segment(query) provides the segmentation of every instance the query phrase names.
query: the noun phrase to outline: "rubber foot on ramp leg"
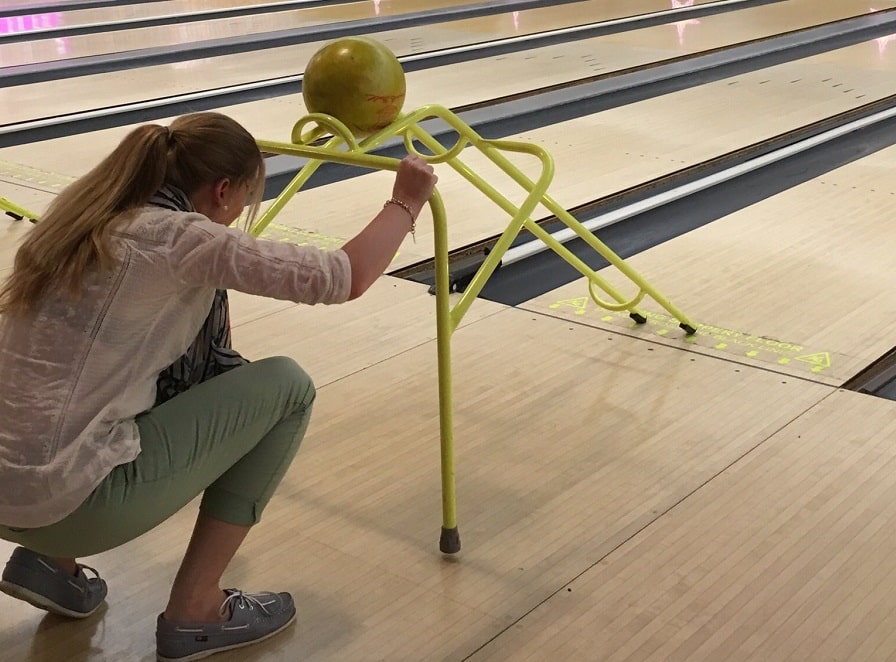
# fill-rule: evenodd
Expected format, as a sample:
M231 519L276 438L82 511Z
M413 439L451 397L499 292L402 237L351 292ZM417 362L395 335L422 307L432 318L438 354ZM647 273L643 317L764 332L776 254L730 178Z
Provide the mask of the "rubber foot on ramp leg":
M461 548L459 533L457 527L449 529L442 527L439 545L440 551L446 554L453 554L459 552Z

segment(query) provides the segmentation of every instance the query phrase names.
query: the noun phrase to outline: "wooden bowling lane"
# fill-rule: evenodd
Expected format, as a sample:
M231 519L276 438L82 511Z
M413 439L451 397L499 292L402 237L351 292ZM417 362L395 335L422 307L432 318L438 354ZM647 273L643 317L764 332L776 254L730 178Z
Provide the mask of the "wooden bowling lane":
M633 43L646 50L655 49L666 58L666 53L685 54L718 48L720 43L731 44L801 29L868 13L872 5L879 11L896 7L896 0L885 0L878 2L863 0L845 0L832 3L808 3L801 0L791 0L787 2L774 4L713 16L670 23L664 31L654 30L648 45L641 42L634 32L621 33L604 38L606 44L616 47L631 47Z
M295 358L312 374L319 388L436 339L435 302L427 287L418 283L394 278L382 278L361 298L340 306L306 306L234 292L230 294L234 344L247 358L256 359L278 353L285 347L296 347ZM484 301L462 321L463 325L473 323L504 309L503 305ZM338 324L339 332L334 334L331 326ZM403 320L399 326L395 320Z
M210 20L199 20L167 26L148 27L60 38L42 39L38 33L28 42L5 44L0 43L0 65L5 67L122 52L146 48L170 46L205 40L269 32L286 29L308 27L336 22L391 16L470 4L470 0L404 0L400 3L395 2L375 3L369 0L363 2L341 3L326 6ZM189 13L193 8L185 8L183 13Z
M460 533L465 547L457 559L443 560L436 549L439 521L437 419L434 342L424 343L322 386L304 446L272 503L224 579L228 585L293 591L303 611L296 628L252 650L252 660L459 660L466 657L828 395L833 389L748 368L738 372L724 361L660 346L652 349L637 340L519 310L504 309L460 328L454 339ZM152 628L185 542L195 508L191 507L137 541L87 560L110 580L109 607L93 622L73 624L43 617L0 596L6 616L0 625L0 642L14 659L57 660L62 650L79 652L81 660L144 659L152 654ZM316 323L309 318L304 326L282 312L241 328L241 347L255 337L258 348L305 359L317 353ZM328 309L324 328L337 337L347 329L346 346L357 341L351 326L366 317L347 307ZM427 315L432 303L419 299L420 307L390 321L389 326L416 337L413 320ZM366 341L373 352L385 330L372 323ZM246 659L237 653L220 655L222 661Z
M685 26L684 39L679 39L678 26L669 25L467 62L409 74L406 110L430 103L456 106L477 102L538 87L635 66L796 29L861 13L865 4L860 0L844 0L836 5L816 6L813 0L795 0L751 10L705 18L697 25ZM52 113L63 113L138 100L163 88L172 93L188 92L202 79L210 88L222 83L205 61L184 64L180 80L190 79L190 85L182 88L167 80L172 67L151 67L124 75L112 74L0 90L0 100L8 100L6 111L12 121L23 121ZM113 147L128 129L118 128L92 133L90 137L74 136L38 144L3 149L0 159L75 175L84 172ZM244 123L257 136L272 139L286 139L295 120L306 113L300 93L222 109ZM431 33L432 29L401 31L392 37L405 40L404 48L411 48L414 34L422 38ZM239 66L239 59L216 58L225 75ZM94 96L78 93L81 84L90 90L99 85L101 92ZM666 130L661 116L648 119L661 132ZM275 75L273 69L258 69L258 79ZM318 45L310 45L304 59L292 60L303 64ZM859 66L875 67L874 58L866 58ZM390 41L390 46L401 54L403 45ZM63 164L58 156L61 152L69 156ZM684 130L693 129L685 118ZM763 124L776 118L763 118Z
M165 65L139 68L133 71L114 72L0 89L0 104L5 104L4 123L15 123L37 118L198 91L299 74L321 43L311 43ZM640 0L636 3L589 1L568 5L437 24L370 34L388 45L397 55L401 56L566 27L640 13L667 9L666 0ZM24 58L33 58L34 45L9 45L25 49ZM525 86L528 76L516 77ZM51 107L46 106L49 99L54 100ZM586 68L583 75L594 72ZM102 39L98 36L84 39Z
M122 3L107 7L67 11L62 4L51 14L37 14L16 23L18 32L30 32L53 27L72 27L141 19L193 14L203 12L245 8L272 4L258 0L166 0L146 3ZM353 2L335 2L315 8L325 21L342 20L392 15L409 11L418 11L422 8L436 8L470 4L470 0L439 0L433 3L422 4L418 2L398 3L394 0L361 0ZM405 10L404 4L417 9Z
M559 202L569 208L751 144L895 93L896 87L887 67L874 68L882 57L892 64L896 49L881 54L873 42L686 90L539 129L517 137L543 146L553 154L558 168L550 192ZM470 193L472 187L447 168L439 168L440 186L449 214L449 242L455 248L502 232L509 219L482 196ZM302 226L345 237L337 219L347 217L339 200L365 199L363 181L349 181L304 193L303 205L335 212L324 226L303 222ZM414 255L432 256L430 225L420 222L415 245L406 241L406 265ZM508 179L485 165L480 156L463 154L466 161L482 170L517 202L523 197L516 187L503 186ZM529 173L537 174L530 163ZM383 187L382 179L374 185Z
M895 93L896 84L889 73L896 49L880 53L877 43L872 42L687 90L540 129L518 137L546 147L558 163L550 194L569 209L575 206L717 156ZM388 190L390 174L378 173L304 192L299 201L287 207L276 220L281 224L336 237L350 237L358 228L358 213L367 208L361 201L381 199ZM438 171L449 220L449 243L454 249L500 233L510 219L450 169L441 166ZM394 264L395 268L433 256L431 225L426 211L418 224L415 244L409 237ZM481 171L513 200L522 201L522 192L477 155L464 153L464 160ZM529 162L518 161L531 175L537 174ZM537 209L537 217L547 214Z
M601 310L589 300L584 278L522 304L526 309L616 331L652 342L664 343L838 386L893 347L892 321L896 315L896 297L889 276L896 267L896 230L890 221L896 213L896 186L891 175L896 164L896 148L890 147L630 258L627 263L644 273L664 293L703 327L689 343L653 302L644 306L654 316L646 327L635 328L620 316Z
M0 20L4 20L7 25L5 34L14 33L29 33L52 28L81 26L114 21L123 21L141 18L156 17L242 7L254 4L245 0L156 0L151 2L125 3L99 8L71 10L66 7L67 3L58 3L49 11L40 13L34 12L18 16L4 16L6 10L17 10L20 5L29 5L33 8L35 3L5 3L0 12Z
M0 65L9 66L90 56L213 39L269 32L283 29L307 27L351 20L376 18L471 4L470 0L409 0L405 2L376 3L365 0L360 2L239 17L197 21L189 23L66 37L62 49L57 39L41 39L39 34L27 43L0 44ZM647 12L669 8L668 0L638 0L634 3L615 2L609 3L592 0L580 0L573 3L552 7L450 22L463 24L460 29L487 39L496 30L503 32L525 33L524 25L539 29L544 24L565 27L568 17L574 17L578 23L635 15L643 8ZM449 30L449 37L458 37ZM713 0L700 0L700 4Z
M563 204L571 207L784 132L896 92L890 71L896 56L896 43L868 43L645 101L535 131L521 138L546 146L558 163L551 194ZM280 214L267 236L288 240L297 234L333 246L353 235L389 195L391 174L378 173L304 192ZM457 247L500 233L508 219L445 167L439 168L440 186L448 207L450 245ZM8 164L26 164L48 172L59 167L59 154L68 154L67 163L86 171L117 142L127 129L121 128L97 134L5 149L1 158ZM432 256L432 233L429 219L425 214L418 225L416 241L406 241L394 263L395 269ZM262 137L277 139L272 114L254 115L255 104L226 110ZM267 103L281 106L282 135L285 139L293 119L304 111L289 105L298 99L282 98ZM271 133L259 133L257 122L264 119ZM421 88L428 82L415 74ZM500 183L503 178L486 169Z
M599 659L607 662L801 660L892 660L896 655L896 639L892 634L896 557L891 529L896 513L892 497L896 462L892 440L896 430L896 403L847 392L835 392L780 430L750 453L608 555L468 659L472 662L507 660L531 662L547 659Z

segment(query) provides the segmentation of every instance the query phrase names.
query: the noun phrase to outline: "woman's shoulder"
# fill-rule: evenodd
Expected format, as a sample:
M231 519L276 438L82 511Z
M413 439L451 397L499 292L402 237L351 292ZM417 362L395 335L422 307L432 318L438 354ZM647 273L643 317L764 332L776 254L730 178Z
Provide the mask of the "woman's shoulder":
M152 206L146 206L127 213L112 233L121 238L144 242L168 244L184 233L192 228L207 227L211 222L203 215L193 212L186 212L173 210Z

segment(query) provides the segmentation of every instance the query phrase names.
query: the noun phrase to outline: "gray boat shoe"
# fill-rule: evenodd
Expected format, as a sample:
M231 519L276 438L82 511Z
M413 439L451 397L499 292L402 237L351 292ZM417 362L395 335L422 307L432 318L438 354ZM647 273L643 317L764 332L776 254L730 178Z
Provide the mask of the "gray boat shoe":
M186 662L203 658L213 654L246 646L262 641L282 631L296 619L296 609L292 597L287 593L262 593L250 594L234 589L226 589L227 597L221 607L221 613L225 614L229 609L231 616L228 621L209 624L171 623L159 615L157 622L157 661L162 662Z
M0 581L0 590L11 596L25 601L36 607L58 615L74 618L86 618L95 612L103 602L107 593L107 584L93 568L78 564L75 577L69 574L50 558L22 547L17 547L13 552L3 571ZM88 577L84 570L91 572L95 577Z

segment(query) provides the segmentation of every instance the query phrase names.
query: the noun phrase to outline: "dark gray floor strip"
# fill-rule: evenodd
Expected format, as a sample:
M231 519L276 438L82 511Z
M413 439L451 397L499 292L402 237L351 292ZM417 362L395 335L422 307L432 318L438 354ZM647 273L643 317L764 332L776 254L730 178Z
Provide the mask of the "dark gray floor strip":
M886 384L876 392L873 394L880 397L892 400L896 400L896 376L894 376L892 380Z
M842 388L887 399L896 400L896 347L894 347L864 369L843 384Z

